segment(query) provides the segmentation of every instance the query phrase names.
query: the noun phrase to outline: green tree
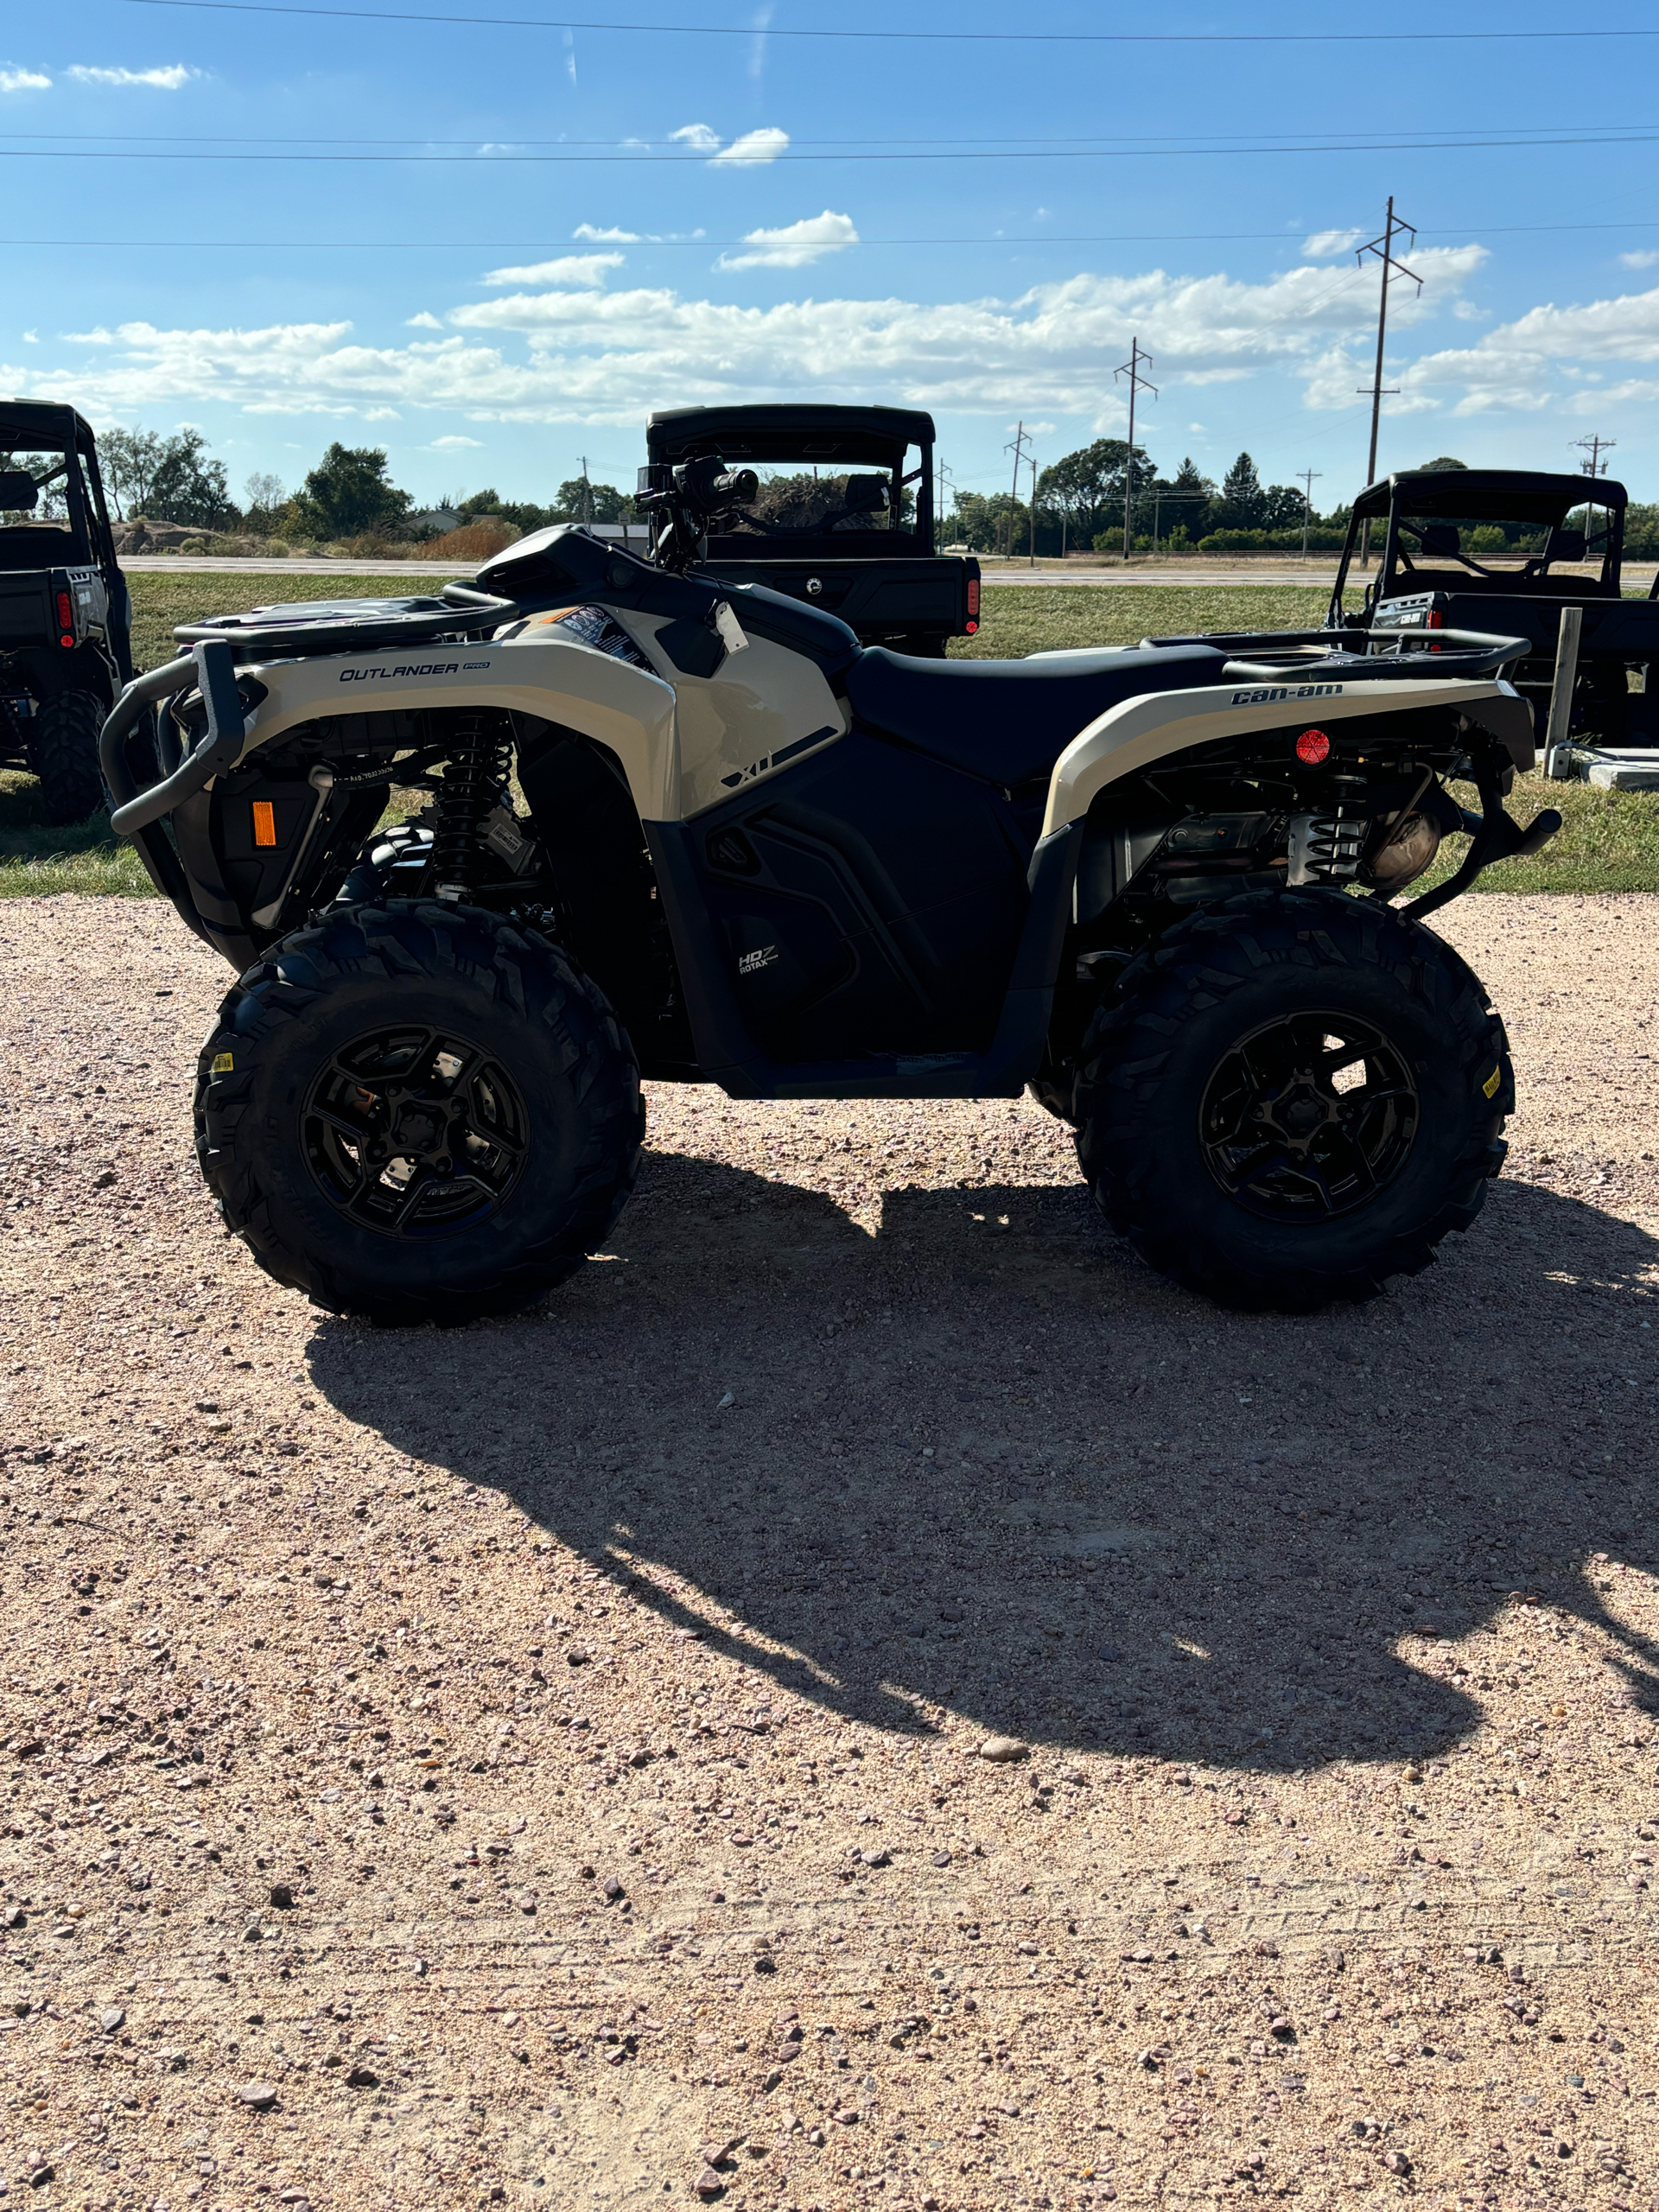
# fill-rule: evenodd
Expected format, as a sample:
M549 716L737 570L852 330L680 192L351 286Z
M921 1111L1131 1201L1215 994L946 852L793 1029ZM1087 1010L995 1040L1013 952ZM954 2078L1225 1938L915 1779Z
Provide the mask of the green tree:
M1126 441L1104 438L1065 456L1039 474L1038 486L1039 508L1067 518L1069 541L1085 546L1116 517L1121 531L1128 448ZM1134 467L1135 498L1153 484L1155 470L1143 447L1136 446Z
M1467 465L1455 457L1442 455L1420 465L1423 471L1466 471Z
M164 442L157 433L115 426L100 435L98 442L100 470L118 520L149 512L153 484L165 452Z
M387 475L388 455L385 448L347 448L337 441L328 447L318 467L308 474L293 504L301 525L322 538L342 538L395 528L411 507L410 495L392 485Z
M1268 503L1254 461L1247 451L1239 455L1224 480L1220 497L1213 518L1214 527L1229 530L1263 528Z
M197 429L186 429L166 439L149 489L148 512L153 518L198 528L218 530L238 519L238 511L229 496L226 465L210 455L205 436Z
M560 519L613 523L631 519L634 512L632 499L612 486L575 478L559 485L552 512Z

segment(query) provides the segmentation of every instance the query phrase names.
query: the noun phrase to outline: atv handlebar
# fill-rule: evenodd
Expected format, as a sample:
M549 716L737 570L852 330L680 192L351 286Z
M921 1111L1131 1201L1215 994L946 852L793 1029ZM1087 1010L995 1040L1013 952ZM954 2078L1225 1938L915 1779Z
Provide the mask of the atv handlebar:
M227 641L199 641L190 651L124 688L100 735L100 766L116 804L110 823L116 835L130 837L158 821L238 760L247 728L236 684L232 649ZM124 741L145 709L194 683L199 684L207 710L207 732L191 753L162 779L139 793L126 767Z

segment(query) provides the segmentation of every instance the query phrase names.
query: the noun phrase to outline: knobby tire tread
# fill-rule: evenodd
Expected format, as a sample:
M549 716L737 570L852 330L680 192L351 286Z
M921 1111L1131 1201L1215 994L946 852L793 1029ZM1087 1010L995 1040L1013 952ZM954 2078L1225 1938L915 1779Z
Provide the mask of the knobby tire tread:
M633 1051L601 991L550 939L484 911L419 899L334 911L294 933L242 976L226 995L200 1056L196 1092L196 1157L230 1232L238 1235L265 1273L325 1307L388 1322L458 1321L524 1307L569 1278L605 1240L634 1187L645 1127ZM285 1243L260 1181L257 1134L242 1130L260 1046L282 1026L300 1020L338 982L366 973L395 980L447 974L487 984L494 999L521 1015L539 1014L559 1034L561 1068L584 1113L586 1141L556 1231L522 1251L486 1292L438 1283L406 1300L357 1296L323 1253ZM237 1058L236 1079L228 1094L209 1103L210 1072L214 1057L228 1050Z
M1076 1146L1082 1170L1105 1218L1154 1267L1192 1291L1233 1306L1304 1312L1334 1300L1360 1300L1378 1294L1389 1277L1420 1274L1446 1235L1471 1226L1506 1154L1501 1131L1515 1101L1505 1031L1478 978L1443 938L1382 906L1325 890L1247 893L1208 907L1177 925L1124 970L1113 996L1093 1016L1078 1053ZM1327 1273L1312 1266L1255 1280L1173 1235L1152 1181L1152 1135L1173 1108L1160 1090L1174 1044L1187 1023L1266 968L1289 963L1306 969L1312 996L1319 974L1333 967L1371 967L1404 988L1433 1017L1468 1085L1469 1121L1433 1210L1380 1244L1372 1264ZM1499 1079L1489 1101L1481 1087L1495 1067Z

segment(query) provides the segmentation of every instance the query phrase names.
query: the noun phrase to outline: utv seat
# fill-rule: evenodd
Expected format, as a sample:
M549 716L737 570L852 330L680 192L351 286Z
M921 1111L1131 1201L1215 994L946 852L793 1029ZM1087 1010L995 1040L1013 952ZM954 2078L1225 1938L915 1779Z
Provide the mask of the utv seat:
M857 722L1008 790L1048 776L1058 755L1091 721L1124 700L1147 693L1197 688L1220 683L1226 655L1214 647L1185 646L1012 661L933 661L904 656L880 647L867 648L850 666L844 679L847 700Z

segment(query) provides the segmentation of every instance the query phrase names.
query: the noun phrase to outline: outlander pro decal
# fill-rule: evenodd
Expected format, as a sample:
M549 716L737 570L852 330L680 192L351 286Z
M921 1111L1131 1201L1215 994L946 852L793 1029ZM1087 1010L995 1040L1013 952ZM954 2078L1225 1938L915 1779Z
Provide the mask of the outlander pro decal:
M1282 701L1321 698L1341 695L1345 688L1342 683L1308 683L1291 686L1256 686L1235 691L1229 703L1235 705L1255 703L1275 703Z

